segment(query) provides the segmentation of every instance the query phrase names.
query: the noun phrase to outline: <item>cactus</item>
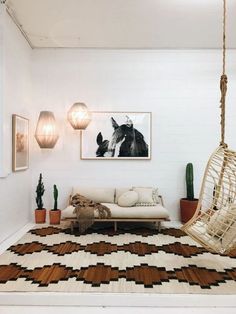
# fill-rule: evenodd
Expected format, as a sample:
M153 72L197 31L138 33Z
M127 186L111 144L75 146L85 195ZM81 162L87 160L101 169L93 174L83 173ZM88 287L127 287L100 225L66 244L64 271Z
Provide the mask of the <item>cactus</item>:
M193 178L194 180L193 173L193 165L192 163L188 163L186 167L186 179L187 195L187 199L191 201L192 200L194 200L194 191Z
M58 190L56 185L54 185L53 188L54 202L54 209L52 210L58 210Z
M41 210L42 208L43 210L43 202L42 197L45 191L43 182L42 181L42 174L40 173L38 184L36 190L36 197L37 209Z

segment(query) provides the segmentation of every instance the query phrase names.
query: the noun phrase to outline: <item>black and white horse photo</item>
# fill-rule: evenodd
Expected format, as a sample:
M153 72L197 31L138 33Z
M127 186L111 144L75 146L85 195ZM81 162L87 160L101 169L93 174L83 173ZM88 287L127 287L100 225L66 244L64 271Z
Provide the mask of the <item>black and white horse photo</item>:
M113 117L110 118L111 123L114 131L110 139L103 139L102 131L98 133L96 140L98 147L96 151L96 157L106 157L110 158L115 157L121 157L125 158L130 157L144 157L144 158L149 156L149 147L145 140L144 135L140 131L135 128L132 120L127 115L125 123L119 125Z

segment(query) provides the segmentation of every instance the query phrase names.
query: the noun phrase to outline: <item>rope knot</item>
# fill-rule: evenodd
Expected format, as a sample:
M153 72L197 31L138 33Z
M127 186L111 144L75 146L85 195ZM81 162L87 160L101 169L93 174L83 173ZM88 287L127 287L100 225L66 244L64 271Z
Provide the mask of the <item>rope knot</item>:
M227 149L228 147L229 146L225 143L224 142L220 142L220 146L224 149Z

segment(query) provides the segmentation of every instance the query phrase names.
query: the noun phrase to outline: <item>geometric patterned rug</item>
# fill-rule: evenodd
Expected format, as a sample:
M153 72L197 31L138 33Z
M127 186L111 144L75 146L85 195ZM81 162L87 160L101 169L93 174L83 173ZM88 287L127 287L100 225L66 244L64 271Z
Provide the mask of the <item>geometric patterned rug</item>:
M111 228L90 229L83 235L79 235L75 230L73 235L67 225L61 225L56 227L47 225L36 227L24 235L19 241L0 256L0 292L12 291L25 292L98 292L134 293L213 294L236 294L236 256L224 256L208 252L179 229L171 228L162 229L159 234L157 230L144 227L138 227L134 229L120 229L116 232Z

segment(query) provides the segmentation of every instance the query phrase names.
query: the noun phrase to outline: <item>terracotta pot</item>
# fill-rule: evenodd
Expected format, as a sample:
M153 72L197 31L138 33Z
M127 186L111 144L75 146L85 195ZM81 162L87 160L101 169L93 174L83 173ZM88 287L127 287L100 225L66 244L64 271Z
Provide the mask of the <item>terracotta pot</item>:
M54 224L60 224L61 216L61 210L50 210L49 213L50 224L56 225Z
M41 223L45 223L46 219L46 209L36 209L35 212L35 221L37 224Z
M180 200L180 204L181 222L184 223L185 223L190 220L193 216L196 210L198 203L198 199L191 200L185 199L187 198L183 198Z

